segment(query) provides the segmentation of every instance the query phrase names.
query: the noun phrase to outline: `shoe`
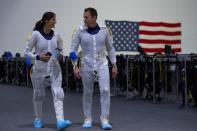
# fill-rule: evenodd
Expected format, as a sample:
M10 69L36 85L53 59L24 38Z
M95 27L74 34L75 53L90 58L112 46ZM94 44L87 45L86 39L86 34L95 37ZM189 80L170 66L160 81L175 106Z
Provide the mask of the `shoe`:
M109 124L109 120L106 118L102 118L101 121L101 128L105 130L111 130L112 128L113 127Z
M43 126L42 120L40 119L35 119L34 122L34 128L42 128Z
M57 129L60 130L60 131L65 129L66 128L70 127L70 126L72 123L68 120L57 120Z
M92 126L92 122L91 118L86 118L82 126L84 128L91 128Z

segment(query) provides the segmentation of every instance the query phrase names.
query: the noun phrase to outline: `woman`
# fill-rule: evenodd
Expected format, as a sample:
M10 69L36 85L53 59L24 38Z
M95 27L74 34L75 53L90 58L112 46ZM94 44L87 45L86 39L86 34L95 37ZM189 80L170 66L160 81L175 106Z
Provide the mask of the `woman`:
M54 64L51 64L51 60L50 59L54 53L58 49L60 53L58 57L60 60L63 46L63 42L59 35L55 33L55 31L51 28L54 28L56 23L56 17L55 13L51 12L47 12L43 14L42 19L35 24L34 30L32 34L32 37L28 40L26 49L25 50L25 55L29 56L30 58L35 60L33 68L33 72L31 78L33 86L34 91L33 94L33 103L35 116L34 125L35 128L42 128L43 126L42 115L42 107L45 95L45 90L44 81L49 75L50 80L50 84L52 91L55 110L57 122L57 128L60 130L64 129L70 126L71 122L68 120L64 120L63 105L64 93L62 87L61 89L62 79L62 75L60 66L58 61L54 62ZM35 48L35 53L31 53L33 48ZM54 68L50 71L50 74L48 74L50 68ZM50 66L53 65L52 67Z

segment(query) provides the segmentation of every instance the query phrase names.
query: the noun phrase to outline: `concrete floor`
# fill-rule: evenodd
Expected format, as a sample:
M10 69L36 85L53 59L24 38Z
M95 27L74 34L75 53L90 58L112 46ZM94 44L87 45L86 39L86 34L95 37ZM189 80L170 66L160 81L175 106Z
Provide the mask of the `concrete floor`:
M182 109L178 109L179 105L174 103L168 103L154 104L150 101L136 100L129 101L124 97L111 97L111 122L113 126L113 131L197 131L197 108L187 107ZM53 105L51 92L48 88L46 92L46 97L43 111L44 119L44 128L38 129L33 128L32 122L33 122L32 92L32 88L22 87L10 85L0 85L0 131L34 131L38 130L43 131L52 131L56 130L56 122ZM81 127L83 120L81 99L82 95L81 93L70 93L65 95L64 108L65 114L65 118L70 119L73 123L71 127L66 130L68 131L84 131L88 130ZM102 130L100 127L100 123L99 119L100 111L99 96L97 93L94 97L93 107L93 111L94 127L87 131L98 131Z

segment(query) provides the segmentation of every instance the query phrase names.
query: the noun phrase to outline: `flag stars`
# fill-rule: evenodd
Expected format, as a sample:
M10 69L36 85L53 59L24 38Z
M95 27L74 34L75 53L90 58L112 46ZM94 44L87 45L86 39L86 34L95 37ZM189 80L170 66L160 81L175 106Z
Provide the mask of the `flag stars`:
M114 41L114 45L116 50L119 51L135 51L137 49L138 43L138 37L137 32L139 28L138 29L138 24L134 23L136 22L120 21L109 21L105 23L109 25L106 26L110 26L111 24L112 30Z

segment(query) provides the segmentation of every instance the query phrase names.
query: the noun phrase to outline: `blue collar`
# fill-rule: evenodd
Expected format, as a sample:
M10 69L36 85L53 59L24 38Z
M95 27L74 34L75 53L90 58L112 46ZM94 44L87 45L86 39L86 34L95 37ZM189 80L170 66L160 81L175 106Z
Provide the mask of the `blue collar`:
M90 34L94 35L98 33L100 30L100 26L99 28L98 24L94 27L88 27L88 29L86 31Z
M44 33L44 31L42 30L39 31L43 37L47 40L51 40L54 35L54 31L52 29L51 32L48 34Z

